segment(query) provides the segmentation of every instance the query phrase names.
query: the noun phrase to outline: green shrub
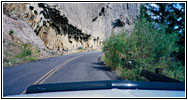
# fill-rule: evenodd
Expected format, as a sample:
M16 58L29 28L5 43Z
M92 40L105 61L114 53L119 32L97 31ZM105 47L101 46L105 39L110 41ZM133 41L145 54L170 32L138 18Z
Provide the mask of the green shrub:
M122 48L126 46L126 42L125 39L126 41L125 37L126 39L125 35L127 34L123 33L121 34L112 35L109 39L108 38L105 42L104 40L104 45L103 49L105 58L108 58L104 60L106 60L106 64L107 62L112 68L114 71L116 68L116 66L121 66L121 56L123 56L122 53L124 52L124 48Z
M13 35L14 34L14 30L12 29L9 30L9 35Z
M31 62L32 61L36 61L38 59L35 57L28 57L27 56L26 61Z
M83 50L83 48L81 47L76 48L79 50Z
M17 56L17 57L22 59L26 57L31 55L32 53L32 52L28 44L24 44L24 46L21 51Z
M114 34L110 37L103 43L104 61L107 64L114 70L118 67L124 68L123 69L121 75L122 76L129 80L141 80L140 73L139 73L142 68L144 68L151 71L155 68L164 68L167 70L165 74L166 75L173 78L177 79L184 80L184 73L183 75L184 68L179 61L175 60L174 59L171 55L173 52L178 51L176 44L177 39L178 39L176 34L175 33L167 34L165 30L165 26L163 25L159 25L161 26L157 29L152 27L154 26L144 18L140 19L135 22L135 27L131 35L128 35L124 32L118 34ZM131 60L137 63L135 65L134 63L134 68L130 69L126 66L125 62L130 60ZM179 73L178 75L176 74Z

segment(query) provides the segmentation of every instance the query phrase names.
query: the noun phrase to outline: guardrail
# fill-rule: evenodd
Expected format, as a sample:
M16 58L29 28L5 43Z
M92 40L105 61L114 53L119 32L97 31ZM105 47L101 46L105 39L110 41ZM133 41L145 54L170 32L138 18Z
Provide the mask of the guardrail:
M141 72L141 76L142 76L149 80L149 81L158 82L181 82L181 81L168 77L167 77L163 75L151 72L143 69Z

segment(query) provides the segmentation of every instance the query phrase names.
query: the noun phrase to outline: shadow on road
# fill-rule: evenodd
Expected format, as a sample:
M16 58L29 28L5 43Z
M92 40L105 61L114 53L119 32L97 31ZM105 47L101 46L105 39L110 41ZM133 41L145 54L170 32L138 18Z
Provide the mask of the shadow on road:
M115 74L116 73L112 71L109 67L104 64L104 62L100 61L96 63L93 63L94 66L92 67L98 70L103 71L113 80L122 80Z
M96 66L93 68L99 69L97 70L107 71L111 71L111 69L106 66L105 66L104 62L98 62L96 63L92 63Z

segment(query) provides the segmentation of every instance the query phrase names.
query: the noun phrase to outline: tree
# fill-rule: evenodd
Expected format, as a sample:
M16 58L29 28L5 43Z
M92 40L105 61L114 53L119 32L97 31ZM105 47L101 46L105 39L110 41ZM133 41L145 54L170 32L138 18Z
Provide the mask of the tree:
M146 16L144 17L152 23L153 23L153 27L158 28L162 27L160 25L162 24L166 26L165 30L167 34L171 34L175 32L176 33L178 34L178 38L176 39L176 43L179 49L179 51L173 53L172 55L174 56L184 64L185 62L185 28L185 4L183 3L157 3L153 4L154 3L150 4L146 4L140 9L144 12L140 14L142 15L140 16Z

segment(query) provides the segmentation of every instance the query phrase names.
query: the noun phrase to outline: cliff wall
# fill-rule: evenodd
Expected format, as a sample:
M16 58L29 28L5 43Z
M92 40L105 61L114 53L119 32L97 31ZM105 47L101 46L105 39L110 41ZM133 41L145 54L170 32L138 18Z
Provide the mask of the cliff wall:
M134 20L138 17L139 13L140 4L126 3L47 3L11 3L3 4L4 9L4 13L13 18L18 18L25 21L33 29L35 33L43 42L44 46L51 50L60 51L67 51L76 49L80 47L87 49L97 49L101 48L103 40L104 40L110 36L112 32L127 31L128 34L132 29Z

